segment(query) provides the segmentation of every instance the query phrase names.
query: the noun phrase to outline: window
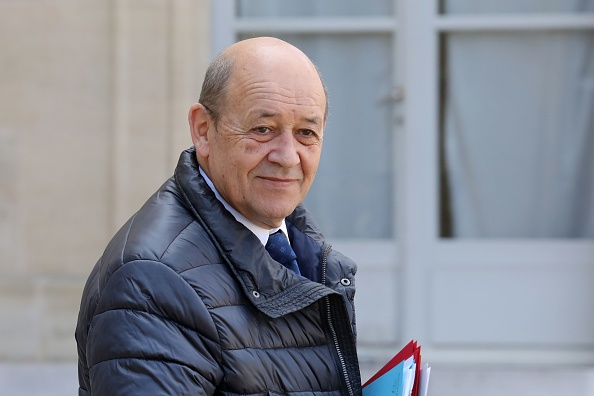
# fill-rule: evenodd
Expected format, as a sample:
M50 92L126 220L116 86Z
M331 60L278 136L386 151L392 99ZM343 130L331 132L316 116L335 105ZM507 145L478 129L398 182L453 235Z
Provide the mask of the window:
M594 1L547 1L535 0L484 2L461 0L444 0L442 4L443 15L464 16L457 28L453 25L441 33L441 137L441 235L445 237L480 238L594 238L594 97L594 33L590 26L583 30L581 13L594 10ZM474 20L475 27L463 27Z

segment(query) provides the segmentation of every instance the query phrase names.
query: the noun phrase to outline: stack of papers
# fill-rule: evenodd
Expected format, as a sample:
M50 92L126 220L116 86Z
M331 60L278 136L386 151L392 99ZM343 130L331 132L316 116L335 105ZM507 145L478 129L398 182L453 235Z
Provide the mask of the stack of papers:
M426 364L422 365L421 361L420 346L417 346L417 342L413 340L408 344L399 352L381 369L363 385L363 396L385 396L389 395L402 396L426 396L431 368Z

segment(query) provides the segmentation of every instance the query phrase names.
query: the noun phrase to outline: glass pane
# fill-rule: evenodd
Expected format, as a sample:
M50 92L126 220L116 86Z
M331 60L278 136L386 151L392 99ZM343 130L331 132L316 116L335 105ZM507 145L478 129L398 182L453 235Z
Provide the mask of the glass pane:
M443 69L441 141L442 165L442 236L513 238L593 238L594 232L594 32L532 32L528 33L456 33L443 36L442 61Z
M390 16L394 15L394 0L367 0L363 1L357 0L238 0L237 5L237 15L239 18L244 17L334 17L343 16L355 17L359 16L363 17L368 16Z
M444 13L458 13L462 14L471 13L540 13L557 12L561 13L574 12L590 12L594 11L594 0L496 0L488 1L466 0L441 0L441 8Z
M393 236L393 209L394 203L392 149L392 102L388 101L393 76L392 59L392 38L388 35L305 35L292 34L276 36L299 47L315 62L322 74L329 91L330 105L329 117L324 135L324 142L322 158L315 182L305 201L307 208L314 214L326 236L337 238L389 238Z

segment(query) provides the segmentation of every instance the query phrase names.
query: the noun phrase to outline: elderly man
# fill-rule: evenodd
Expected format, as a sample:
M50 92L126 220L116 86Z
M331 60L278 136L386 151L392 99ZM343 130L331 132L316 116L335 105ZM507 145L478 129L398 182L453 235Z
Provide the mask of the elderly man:
M215 59L207 71L199 103L190 107L189 118L193 147L182 153L174 174L115 235L92 272L84 290L76 333L79 358L79 395L326 395L360 395L361 389L356 349L353 305L355 264L329 246L306 210L300 206L313 181L320 158L327 113L327 94L315 66L300 50L283 41L271 38L258 38L235 43Z

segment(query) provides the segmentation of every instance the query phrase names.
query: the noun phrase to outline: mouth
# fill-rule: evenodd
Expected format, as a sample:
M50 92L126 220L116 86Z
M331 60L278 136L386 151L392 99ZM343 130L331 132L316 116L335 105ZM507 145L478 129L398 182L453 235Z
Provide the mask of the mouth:
M259 178L268 184L279 187L283 187L292 185L298 182L299 180L294 178L274 177L264 176L260 176Z

